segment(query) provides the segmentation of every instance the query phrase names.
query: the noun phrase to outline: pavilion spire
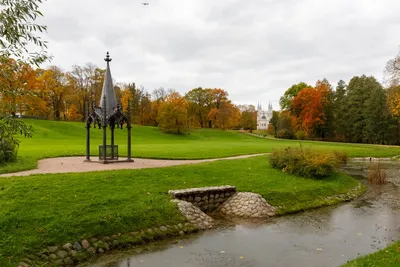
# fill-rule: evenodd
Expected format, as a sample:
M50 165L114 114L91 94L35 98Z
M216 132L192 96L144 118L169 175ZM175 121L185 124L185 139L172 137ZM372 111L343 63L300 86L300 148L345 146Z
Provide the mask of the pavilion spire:
M104 60L107 62L107 66L102 91L100 102L100 107L103 108L104 98L105 96L106 100L105 102L106 104L106 112L107 116L111 114L117 106L118 102L117 102L113 84L112 79L110 68L110 64L109 64L112 60L109 55L109 52L107 52L106 57Z

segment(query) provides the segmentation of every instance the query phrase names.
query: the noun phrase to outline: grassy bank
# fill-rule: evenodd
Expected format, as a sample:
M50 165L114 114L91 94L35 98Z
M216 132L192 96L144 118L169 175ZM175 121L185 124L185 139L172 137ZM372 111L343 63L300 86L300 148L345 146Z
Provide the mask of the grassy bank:
M345 193L359 184L356 180L343 174L336 174L325 180L314 180L287 175L270 167L266 155L252 158L236 160L224 160L196 165L191 165L154 169L128 170L86 173L47 175L38 175L26 177L0 179L0 266L9 266L18 262L19 258L47 245L60 244L98 235L105 235L141 229L164 224L175 224L185 220L169 201L167 190L218 185L235 185L239 191L252 191L262 194L273 206L280 206L279 214L297 211L333 202L325 199L330 196Z
M355 259L355 260L351 261L341 267L389 267L400 266L400 241L390 246L375 253Z
M224 131L212 129L194 129L188 135L180 136L161 133L157 127L134 126L132 132L132 152L134 157L176 159L190 159L215 158L240 155L272 152L273 148L285 147L291 145L299 145L300 141L292 140L266 139L255 137L234 131ZM25 120L27 124L32 125L35 130L34 138L29 139L21 138L21 145L17 162L0 166L0 173L14 172L36 168L39 158L80 155L85 155L85 123L30 120ZM339 150L347 152L350 157L387 157L400 155L400 147L392 147L373 145L302 141L302 146L311 146L323 150ZM91 155L98 155L98 146L101 142L101 130L91 128ZM119 146L120 155L126 155L126 129L117 129L116 134L116 142Z

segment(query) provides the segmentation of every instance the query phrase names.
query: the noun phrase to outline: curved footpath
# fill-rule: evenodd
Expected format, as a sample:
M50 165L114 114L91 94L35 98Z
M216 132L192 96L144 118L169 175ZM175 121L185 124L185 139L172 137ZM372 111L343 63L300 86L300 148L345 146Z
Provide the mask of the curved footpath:
M267 153L260 154L245 155L222 158L191 160L175 160L153 159L133 158L134 162L126 162L102 164L96 161L88 162L84 162L85 157L64 157L43 159L38 162L38 168L33 170L24 171L12 173L1 174L0 177L22 176L26 176L34 174L51 174L60 173L85 172L130 169L156 168L199 163L216 161L219 160L225 160L240 159L263 155L267 155Z

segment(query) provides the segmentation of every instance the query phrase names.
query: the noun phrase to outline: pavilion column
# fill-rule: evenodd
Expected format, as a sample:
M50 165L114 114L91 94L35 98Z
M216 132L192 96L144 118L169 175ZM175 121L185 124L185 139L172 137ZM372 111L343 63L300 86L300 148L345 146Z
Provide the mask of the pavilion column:
M114 130L115 126L111 125L110 124L111 134L111 156L113 160L114 158Z
M104 95L103 100L103 105L102 109L103 113L103 126L102 124L103 130L103 149L102 147L103 153L103 160L106 161L106 137L107 119L107 111L106 102L106 98Z
M87 106L86 113L86 160L89 161L90 161L90 130L89 113L89 106Z
M90 124L88 123L86 123L86 160L90 161Z
M128 98L127 120L127 124L128 134L127 139L128 137L127 144L127 160L130 161L134 161L131 158L131 125L130 108L130 101Z

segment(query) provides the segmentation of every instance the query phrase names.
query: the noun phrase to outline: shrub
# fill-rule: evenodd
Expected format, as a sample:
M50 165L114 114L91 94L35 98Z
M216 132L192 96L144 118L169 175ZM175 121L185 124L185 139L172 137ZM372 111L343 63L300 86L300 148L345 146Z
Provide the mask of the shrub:
M7 162L9 162L15 160L17 155L17 148L18 148L16 143L9 139L3 139L1 140L0 141L0 164Z
M339 163L343 164L347 164L348 158L348 156L346 152L340 151L335 151L333 152L336 159L337 159Z
M278 138L287 139L292 139L293 137L292 131L291 133L288 129L281 129L283 130L279 130L277 136Z
M382 167L380 163L375 163L377 164L370 165L368 169L368 181L370 184L374 184L378 185L385 184L387 183L386 174L385 170Z
M299 140L304 140L306 136L306 133L303 131L297 131L295 134L296 139Z
M310 178L319 179L329 176L335 171L338 165L338 161L333 153L317 151L310 148L297 147L288 147L284 149L278 149L273 151L269 158L271 164L273 168L281 169L284 172Z

